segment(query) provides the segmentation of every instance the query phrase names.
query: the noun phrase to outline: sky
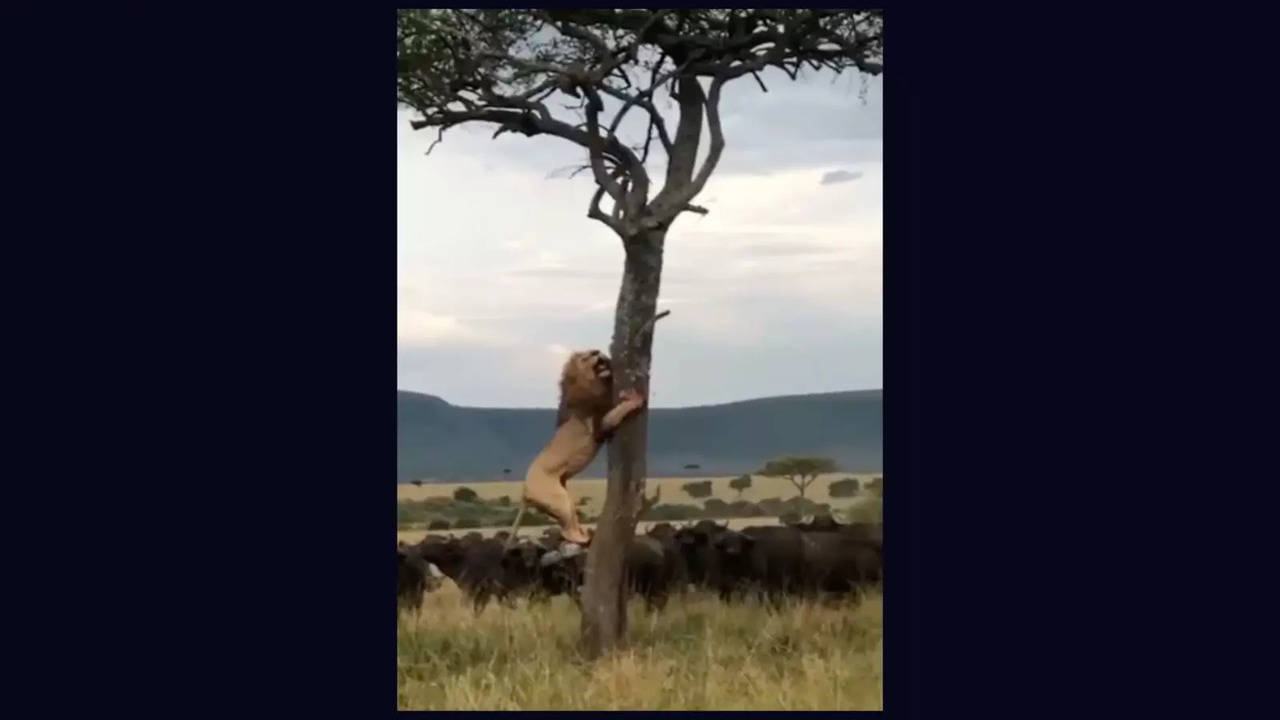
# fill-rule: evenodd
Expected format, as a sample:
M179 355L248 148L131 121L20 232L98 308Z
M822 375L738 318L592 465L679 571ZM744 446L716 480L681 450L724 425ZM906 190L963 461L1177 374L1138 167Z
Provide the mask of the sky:
M655 326L649 403L655 407L685 407L780 395L881 388L882 380L882 79L814 72L793 81L778 70L761 73L767 94L748 76L725 85L720 106L725 146L720 163L695 203L708 208L708 215L681 214L667 235L658 309L672 312ZM462 125L449 130L428 157L437 129L411 130L412 111L397 111L398 388L436 395L455 405L485 407L554 407L559 371L571 350L609 347L623 260L621 241L604 225L585 216L595 186L589 171L568 179L568 171L585 159L585 150L562 139L506 134L492 140L492 125ZM659 147L650 156L651 196L660 188L666 160ZM623 130L642 138L644 113L634 110L623 124ZM674 133L674 110L666 122Z

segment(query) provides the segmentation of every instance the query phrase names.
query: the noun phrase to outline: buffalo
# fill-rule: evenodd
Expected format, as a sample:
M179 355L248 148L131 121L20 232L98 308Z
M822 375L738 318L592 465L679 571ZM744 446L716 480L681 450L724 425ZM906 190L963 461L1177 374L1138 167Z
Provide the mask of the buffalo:
M512 599L513 583L508 568L504 566L504 545L496 540L463 536L462 540L451 538L440 540L425 540L418 547L422 556L435 565L447 576L455 582L466 597L471 600L475 612L479 614L492 598L507 602Z
M847 534L864 541L883 546L883 525L879 523L861 523L841 524L829 515L817 515L808 523L803 523L793 526L798 529L807 532L838 532Z
M441 583L439 569L424 558L416 546L409 546L402 542L397 546L397 600L400 607L413 610L421 610L424 593L437 589Z
M882 578L882 552L879 544L846 532L808 532L802 534L804 563L803 574L803 591L811 596L826 592L837 593L847 593L861 585L880 582Z
M727 531L727 526L723 526L709 520L701 520L695 524L677 529L673 534L674 541L684 564L687 582L696 587L719 590L721 585L720 570L720 554L714 545L716 538Z

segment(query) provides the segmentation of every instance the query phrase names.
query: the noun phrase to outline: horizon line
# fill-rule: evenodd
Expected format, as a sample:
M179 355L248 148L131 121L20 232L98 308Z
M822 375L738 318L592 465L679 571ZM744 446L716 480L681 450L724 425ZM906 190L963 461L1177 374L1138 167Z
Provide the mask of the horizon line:
M763 396L723 402L694 405L671 406L653 405L651 409L658 410L669 409L673 410L715 407L765 400L839 394L883 392L883 387L827 391L804 393L792 393L780 395ZM555 407L547 406L458 405L454 405L442 396L423 391L397 388L397 393L408 393L436 398L455 408L472 409L505 410L539 410L554 411Z

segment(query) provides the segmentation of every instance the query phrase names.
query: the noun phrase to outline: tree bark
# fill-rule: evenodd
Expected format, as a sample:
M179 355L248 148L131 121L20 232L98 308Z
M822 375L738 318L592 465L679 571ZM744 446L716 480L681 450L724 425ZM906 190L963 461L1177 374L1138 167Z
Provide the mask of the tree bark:
M582 606L581 649L588 658L596 658L626 644L628 627L626 605L629 590L626 575L625 558L639 515L647 470L647 402L645 408L629 418L616 430L608 448L608 477L605 501L588 554ZM660 228L624 241L626 257L622 282L616 308L614 332L610 352L613 364L615 396L628 389L635 389L648 399L650 362L656 305L659 289L665 228Z

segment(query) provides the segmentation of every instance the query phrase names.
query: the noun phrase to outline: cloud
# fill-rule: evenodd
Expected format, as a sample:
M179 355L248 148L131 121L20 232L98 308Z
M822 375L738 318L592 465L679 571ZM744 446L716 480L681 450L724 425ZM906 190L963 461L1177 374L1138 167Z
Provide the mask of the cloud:
M554 267L545 267L519 268L505 271L506 275L518 277L566 280L601 280L618 281L621 275L621 269L615 272L600 270L593 270L571 267Z
M498 334L487 332L462 322L456 317L433 314L401 303L397 313L397 344L406 345L428 346L450 344L487 345L510 345L510 339Z
M666 238L658 308L675 310L656 331L652 394L656 406L670 407L780 394L879 387L881 374L882 158L879 79L869 85L865 105L857 98L857 80L808 77L794 83L777 73L764 73L767 95L751 79L726 86L722 117L728 147L697 203L710 208L709 216L681 215ZM492 128L460 126L450 130L429 157L424 154L436 133L408 130L408 113L397 113L398 381L400 388L430 392L462 406L551 407L556 400L555 378L569 350L609 346L625 251L615 234L584 216L595 185L588 171L572 179L546 179L550 171L584 160L582 149L554 137L507 135L491 140ZM832 171L857 176L857 185L827 188ZM665 158L650 164L656 194L665 175ZM622 127L643 133L644 112L632 112Z
M820 180L820 185L826 185L833 184L855 180L862 177L862 172L853 172L841 170L825 173Z

